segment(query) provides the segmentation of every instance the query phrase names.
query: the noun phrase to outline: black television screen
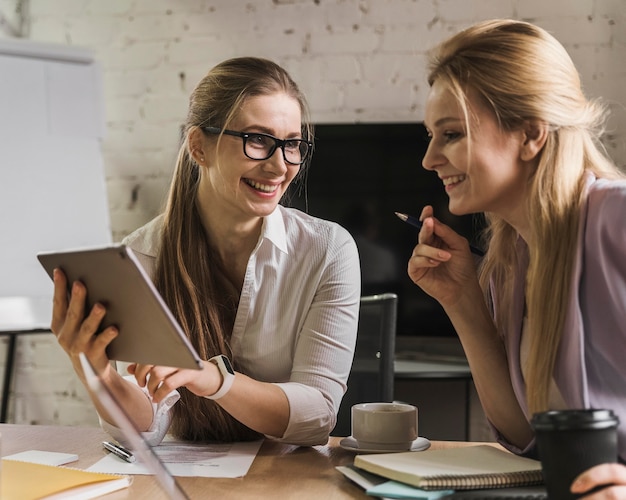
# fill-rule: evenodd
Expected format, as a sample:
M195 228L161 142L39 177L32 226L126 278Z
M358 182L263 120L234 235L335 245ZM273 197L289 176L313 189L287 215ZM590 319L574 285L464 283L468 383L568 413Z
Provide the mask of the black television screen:
M342 124L316 124L315 129L315 147L310 167L301 185L293 185L284 202L317 217L338 222L352 234L359 249L362 274L362 295L393 292L398 294L398 312L397 335L438 337L455 335L452 326L440 305L425 293L408 278L406 271L407 263L417 240L417 230L395 216L395 211L419 216L423 206L429 204L434 206L436 216L476 244L480 228L477 219L471 215L459 217L449 214L447 196L436 173L425 170L421 165L427 146L427 135L422 123L390 123L362 124L346 123Z

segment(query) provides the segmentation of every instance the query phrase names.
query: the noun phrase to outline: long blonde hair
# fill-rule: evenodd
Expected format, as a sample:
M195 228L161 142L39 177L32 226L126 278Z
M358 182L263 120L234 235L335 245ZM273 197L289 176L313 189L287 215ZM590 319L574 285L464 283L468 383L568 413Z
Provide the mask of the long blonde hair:
M576 253L580 214L584 196L585 170L599 177L620 178L620 172L604 153L599 141L606 110L598 101L590 101L584 95L577 70L566 51L558 41L544 30L529 23L510 20L491 20L476 24L445 41L431 53L428 82L432 85L435 80L445 83L456 97L465 113L467 129L469 134L469 115L468 92L473 91L494 113L502 130L519 130L528 119L547 123L549 130L547 140L540 154L537 167L530 181L527 211L532 226L528 246L530 263L526 275L526 303L531 341L527 367L526 396L530 413L547 409L549 387L565 320L569 292L572 285L570 277ZM488 213L485 237L488 249L480 269L480 281L487 298L490 283L497 294L496 324L500 332L506 332L512 308L515 270L520 256L516 253L518 235L514 228L494 214Z
M217 65L200 81L190 96L187 120L165 211L161 248L156 264L155 285L202 358L207 359L218 354L228 354L237 370L238 362L230 347L230 340L239 297L229 284L217 253L203 228L196 204L199 169L188 149L188 138L190 131L203 126L226 128L246 100L253 96L284 92L298 101L301 109L303 137L312 141L313 134L306 101L296 84L282 67L266 59L243 57L227 60ZM174 406L173 433L180 438L197 441L232 441L258 438L258 434L234 419L213 401L195 396L184 388L180 388L181 400ZM303 164L299 176L305 169Z

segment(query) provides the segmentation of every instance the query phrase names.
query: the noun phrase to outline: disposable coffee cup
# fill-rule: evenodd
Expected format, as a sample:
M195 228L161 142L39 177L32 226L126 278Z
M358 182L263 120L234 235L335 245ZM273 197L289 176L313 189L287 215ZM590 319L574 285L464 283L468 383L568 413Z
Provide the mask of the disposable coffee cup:
M357 441L357 446L362 449L386 451L402 451L409 450L418 435L418 409L413 405L403 403L374 402L370 403L362 403L354 405L351 410L352 424L352 437Z
M531 423L536 435L536 444L549 499L565 500L576 499L584 495L576 495L570 492L571 484L579 474L593 466L600 464L617 462L618 453L617 440L617 428L619 420L611 410L600 409L592 410L565 410L536 413L533 417Z

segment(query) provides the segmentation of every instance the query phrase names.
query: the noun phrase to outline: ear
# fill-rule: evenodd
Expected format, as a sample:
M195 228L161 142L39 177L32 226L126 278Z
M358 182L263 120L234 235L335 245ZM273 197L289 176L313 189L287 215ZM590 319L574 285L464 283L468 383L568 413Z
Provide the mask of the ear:
M206 138L200 127L193 127L189 132L187 136L187 147L190 157L199 165L205 164L206 160L205 145L206 147Z
M548 135L548 127L546 123L538 120L531 120L525 122L523 129L524 136L524 140L521 146L520 153L520 158L524 161L530 161L536 158L543 148L546 142Z

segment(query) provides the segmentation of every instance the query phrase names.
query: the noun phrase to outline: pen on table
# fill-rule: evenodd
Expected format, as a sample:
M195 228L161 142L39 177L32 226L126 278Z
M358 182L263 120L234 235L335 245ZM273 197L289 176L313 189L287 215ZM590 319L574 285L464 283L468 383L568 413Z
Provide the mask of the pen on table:
M114 443L106 441L103 441L102 444L104 448L118 457L129 463L134 463L135 459L134 455L130 451L123 447Z
M419 230L422 226L422 222L417 218L413 216L398 212L394 212L397 217L401 220L415 227ZM471 245L470 244L470 249L473 254L480 256L484 256L484 252L480 249Z

